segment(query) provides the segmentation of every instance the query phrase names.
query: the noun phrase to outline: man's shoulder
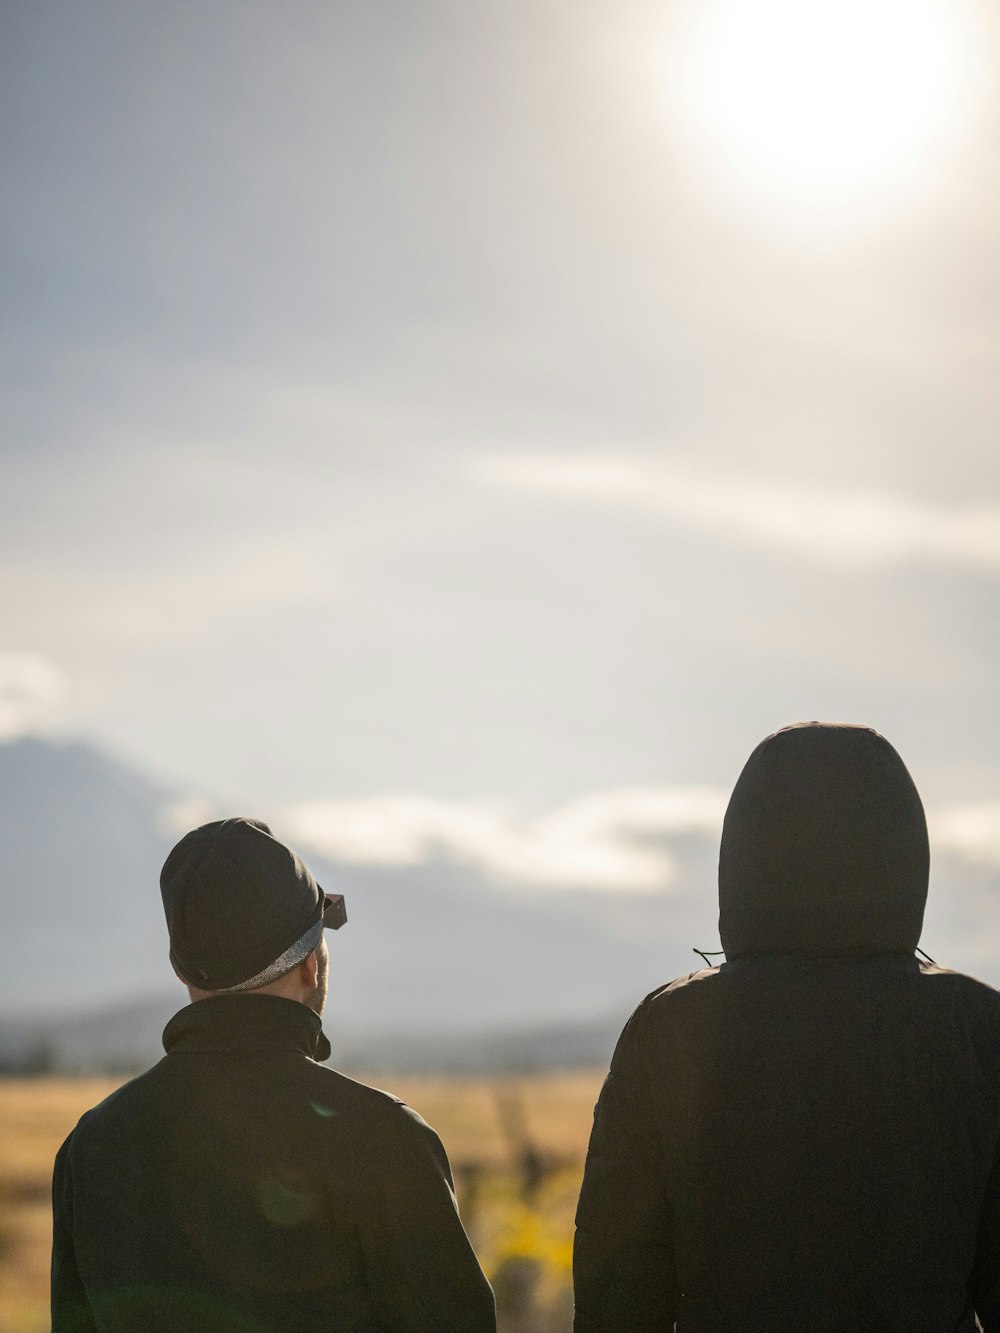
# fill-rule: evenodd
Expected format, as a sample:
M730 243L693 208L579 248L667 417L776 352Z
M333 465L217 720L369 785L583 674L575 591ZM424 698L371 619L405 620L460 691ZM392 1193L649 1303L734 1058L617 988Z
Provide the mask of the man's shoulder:
M922 989L937 1002L950 1001L952 1005L975 1014L988 1024L1000 1024L1000 989L971 975L932 964L920 963L918 973Z
M943 988L949 988L965 994L974 995L985 1004L1000 1004L1000 989L972 975L926 962L919 962L918 967L919 976L927 982Z
M82 1144L92 1137L113 1133L117 1122L130 1118L134 1113L134 1108L144 1097L144 1090L154 1070L148 1070L114 1089L101 1100L82 1114L63 1144L61 1152L66 1153L72 1144Z
M653 990L639 1003L628 1023L638 1034L655 1031L661 1026L682 1022L691 1016L712 1014L717 1004L725 1004L728 978L735 981L742 975L726 965L699 970L677 978ZM951 1008L957 1012L976 1015L985 1025L1000 1024L1000 989L965 973L913 960L917 964L909 974L893 970L892 974L897 982L907 977L918 982L917 990L923 992L924 1003Z
M675 1012L688 1006L703 1003L719 984L724 972L720 966L697 970L678 977L648 993L634 1012L644 1018L664 1012Z
M419 1115L395 1094L359 1081L331 1067L303 1058L297 1075L284 1086L291 1099L300 1100L304 1094L312 1112L318 1116L358 1118L370 1124L401 1128L402 1133L411 1127L430 1129ZM164 1090L171 1082L170 1061L169 1056L114 1090L82 1115L74 1131L78 1137L109 1128L118 1120L130 1120L139 1109L158 1103Z
M350 1111L390 1123L411 1122L425 1123L421 1118L402 1098L391 1092L363 1082L341 1072L330 1066L314 1064L310 1073L314 1087L328 1095L336 1106L345 1111Z
M735 980L745 969L737 971L732 963L696 971L679 977L657 988L644 997L636 1011L654 1011L702 1002L719 988L730 976ZM916 966L911 974L943 995L947 992L978 1003L988 1010L1000 1011L1000 989L969 974L913 959Z
M266 1105L257 1104L252 1118L264 1116L296 1133L296 1126L318 1145L336 1145L339 1152L355 1156L358 1160L403 1163L421 1160L442 1163L447 1160L437 1134L420 1115L395 1094L361 1082L326 1066L304 1060L299 1076L287 1081L276 1097L266 1099ZM63 1144L58 1157L81 1167L102 1157L110 1143L157 1133L157 1126L169 1123L178 1110L177 1105L163 1106L162 1094L170 1081L169 1061L162 1062L120 1087L83 1114Z
M307 1092L311 1111L322 1119L337 1120L342 1126L352 1126L367 1139L378 1138L384 1146L416 1144L437 1146L439 1141L433 1128L401 1098L393 1093L357 1080L329 1066L312 1064L309 1071Z
M619 1041L619 1051L673 1028L682 1027L692 1021L696 1022L713 1009L712 999L719 984L720 967L712 967L683 975L657 988L646 995L630 1016Z

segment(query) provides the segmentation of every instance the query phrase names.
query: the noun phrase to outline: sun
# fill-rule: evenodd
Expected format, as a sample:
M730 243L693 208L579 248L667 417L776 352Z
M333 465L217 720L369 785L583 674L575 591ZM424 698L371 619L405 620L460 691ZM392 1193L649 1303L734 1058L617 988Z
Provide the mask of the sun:
M684 113L715 170L788 193L826 195L854 193L916 175L953 132L967 100L972 63L954 0L711 0L704 0L693 7L694 16L683 43L672 51L669 76L674 94L680 93Z

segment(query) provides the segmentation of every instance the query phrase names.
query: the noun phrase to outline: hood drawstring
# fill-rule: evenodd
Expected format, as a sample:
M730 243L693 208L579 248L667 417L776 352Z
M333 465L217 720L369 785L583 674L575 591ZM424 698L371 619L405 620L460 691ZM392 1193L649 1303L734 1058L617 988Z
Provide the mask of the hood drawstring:
M694 946L692 950L701 956L705 962L707 967L711 968L713 966L709 961L710 958L716 956L724 956L725 950L713 951L703 951Z

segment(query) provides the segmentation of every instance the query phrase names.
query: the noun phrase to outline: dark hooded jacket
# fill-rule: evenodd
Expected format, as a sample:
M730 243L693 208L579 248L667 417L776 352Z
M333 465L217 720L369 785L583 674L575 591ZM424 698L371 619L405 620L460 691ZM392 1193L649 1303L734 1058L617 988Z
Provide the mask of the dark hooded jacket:
M867 728L807 724L776 733L755 750L737 784L726 817L720 855L720 932L727 962L655 990L636 1010L622 1034L598 1103L578 1211L575 1258L576 1332L762 1333L884 1330L911 1333L974 1333L976 1311L986 1333L1000 1331L1000 996L993 987L915 959L927 887L927 829L917 791L893 747Z
M206 998L177 1013L163 1033L167 1056L149 1071L121 1088L83 1117L60 1151L55 1168L52 1291L52 1333L441 1333L495 1333L492 1293L469 1245L456 1209L448 1163L439 1139L420 1117L396 1098L360 1084L316 1062L330 1054L318 1017L304 1005L276 996L234 995Z

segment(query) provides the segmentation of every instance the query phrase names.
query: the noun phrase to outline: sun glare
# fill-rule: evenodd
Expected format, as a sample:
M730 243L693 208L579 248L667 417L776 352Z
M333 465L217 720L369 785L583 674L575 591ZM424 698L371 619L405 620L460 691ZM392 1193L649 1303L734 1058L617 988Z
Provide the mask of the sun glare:
M946 141L960 119L970 65L955 4L926 0L717 0L700 4L683 50L674 47L670 77L672 92L680 92L712 166L732 177L799 195L856 194L881 183L896 184L919 175L922 166Z

